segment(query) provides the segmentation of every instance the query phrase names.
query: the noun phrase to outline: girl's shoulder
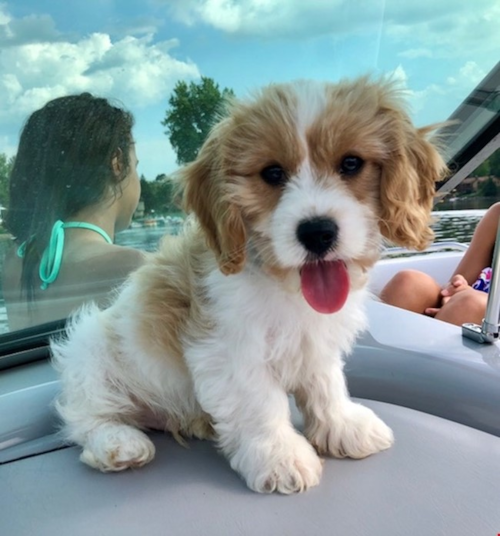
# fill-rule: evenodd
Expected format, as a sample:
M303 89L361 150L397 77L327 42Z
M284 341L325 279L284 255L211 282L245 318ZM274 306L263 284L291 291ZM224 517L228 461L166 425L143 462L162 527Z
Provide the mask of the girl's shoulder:
M91 245L93 247L83 247L77 252L68 252L68 255L63 264L63 269L68 270L75 270L80 273L82 278L88 278L95 280L108 281L114 279L122 280L131 272L137 269L144 264L149 254L143 251L133 248L111 244L100 243Z

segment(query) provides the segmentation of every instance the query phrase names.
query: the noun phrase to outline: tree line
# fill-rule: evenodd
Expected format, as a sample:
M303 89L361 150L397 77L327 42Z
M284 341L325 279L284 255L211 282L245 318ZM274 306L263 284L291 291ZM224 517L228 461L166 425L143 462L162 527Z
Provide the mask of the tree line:
M500 150L496 150L490 157L481 164L476 169L471 175L471 177L489 177L485 180L478 184L477 191L477 195L484 197L498 197L500 193L499 180L500 182Z

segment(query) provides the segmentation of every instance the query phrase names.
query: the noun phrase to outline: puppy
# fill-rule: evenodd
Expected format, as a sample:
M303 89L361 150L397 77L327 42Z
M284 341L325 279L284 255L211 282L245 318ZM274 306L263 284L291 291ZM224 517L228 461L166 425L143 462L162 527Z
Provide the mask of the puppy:
M118 471L148 463L154 456L154 445L142 430L152 426L170 431L177 437L214 438L236 472L257 492L297 493L320 483L323 456L362 458L392 446L393 432L369 409L350 400L343 372L343 361L366 322L364 307L369 269L378 258L383 237L400 245L422 250L432 237L429 221L435 183L445 172L443 160L427 136L431 129L413 127L399 92L391 82L363 79L335 84L304 81L267 87L245 101L232 103L226 117L213 129L195 161L180 172L185 210L194 214L181 237L169 238L150 262L131 275L111 307L101 311L89 304L70 320L66 338L52 342L53 361L61 373L62 391L57 403L67 438L83 447L82 461L103 471ZM291 426L288 394L293 394L305 420L303 435Z

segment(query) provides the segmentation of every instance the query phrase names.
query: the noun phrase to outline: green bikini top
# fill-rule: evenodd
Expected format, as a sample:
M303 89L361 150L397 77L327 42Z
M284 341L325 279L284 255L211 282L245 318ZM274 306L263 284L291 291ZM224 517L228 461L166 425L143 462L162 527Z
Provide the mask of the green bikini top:
M64 247L64 229L71 228L81 228L90 230L99 234L110 244L112 244L112 240L106 232L96 225L85 222L69 222L65 223L59 220L54 223L51 233L49 243L42 256L39 269L39 276L42 282L40 289L44 290L57 279L61 267ZM24 241L19 247L17 251L18 257L23 258L25 253L26 245L28 241Z

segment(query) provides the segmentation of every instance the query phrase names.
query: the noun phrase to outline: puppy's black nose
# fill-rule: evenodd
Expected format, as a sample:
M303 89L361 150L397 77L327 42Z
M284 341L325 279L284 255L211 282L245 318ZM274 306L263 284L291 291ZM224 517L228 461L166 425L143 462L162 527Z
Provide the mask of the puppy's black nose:
M334 246L337 240L338 232L338 226L332 219L326 218L315 218L302 221L297 228L296 234L299 241L308 251L319 256L323 255Z

